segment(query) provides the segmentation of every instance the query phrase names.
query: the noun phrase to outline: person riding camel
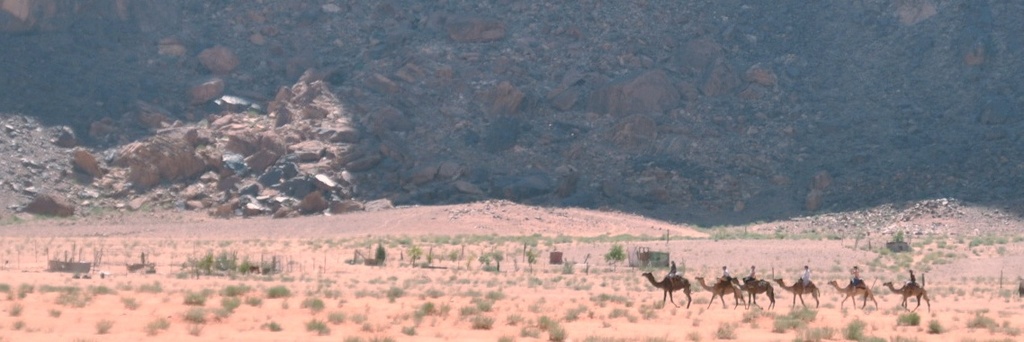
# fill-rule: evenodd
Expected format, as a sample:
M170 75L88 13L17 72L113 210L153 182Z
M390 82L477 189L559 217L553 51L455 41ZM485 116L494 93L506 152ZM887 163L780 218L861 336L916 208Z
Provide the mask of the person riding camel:
M804 272L801 278L802 285L806 287L806 286L810 285L811 281L811 272L809 268L809 266L805 265L804 268Z
M852 277L850 283L850 285L855 287L862 288L866 288L866 284L864 282L860 277L860 271L859 266L855 266L851 269L851 273Z
M915 276L913 270L908 270L910 279L906 284L907 285L917 285Z
M752 282L756 280L756 267L752 265L750 269L750 272L748 276L743 279L745 284L746 283Z
M732 281L733 278L730 273L726 265L722 267L723 273L723 274L721 278L721 281L728 283Z

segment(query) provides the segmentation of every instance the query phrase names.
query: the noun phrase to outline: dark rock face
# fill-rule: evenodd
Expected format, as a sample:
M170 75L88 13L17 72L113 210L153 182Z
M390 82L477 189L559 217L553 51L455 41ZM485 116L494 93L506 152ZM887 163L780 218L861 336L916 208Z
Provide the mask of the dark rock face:
M726 224L946 196L979 202L1013 199L1024 191L1024 180L1013 160L1022 137L1020 60L1024 60L1024 22L1015 3L983 1L947 7L934 0L907 1L813 2L787 0L741 6L719 1L610 2L590 7L573 2L498 2L385 6L350 4L341 9L312 2L178 1L92 1L93 6L76 7L63 0L6 1L0 10L0 32L0 56L0 112L39 117L41 127L4 119L2 153L21 156L0 169L13 178L0 186L20 206L37 192L86 193L74 202L106 206L159 192L147 205L179 205L220 215L291 215L349 211L377 198L424 205L503 197L538 205L602 207L703 224ZM325 201L305 210L296 206L316 190ZM245 13L250 20L224 19L224 13ZM46 158L42 148L58 149L54 158ZM83 149L68 162L69 148ZM42 131L44 147L34 141Z
M24 209L25 212L42 215L66 217L75 214L75 206L62 197L55 194L38 194Z

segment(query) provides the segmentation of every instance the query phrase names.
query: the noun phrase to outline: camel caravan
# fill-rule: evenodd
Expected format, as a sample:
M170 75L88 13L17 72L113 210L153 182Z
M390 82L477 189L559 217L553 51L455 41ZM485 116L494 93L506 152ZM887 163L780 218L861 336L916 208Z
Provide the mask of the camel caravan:
M775 290L771 282L757 277L756 266L751 266L749 274L741 279L731 276L728 267L723 266L721 276L716 278L710 286L703 276L694 278L702 289L712 293L708 308L714 303L716 298L722 303L723 308L727 307L725 297L730 294L734 299L734 309L742 303L747 310L752 306L762 307L756 303L758 294L765 294L769 301L767 309L773 309L775 305ZM673 292L682 290L686 297L686 308L690 307L692 289L690 281L677 272L675 262L672 260L670 270L659 282L650 271L642 274L653 286L663 290L663 307L667 299L677 307L681 305L674 303ZM828 282L843 298L840 304L841 310L846 301L852 298L855 307L859 298L862 302L860 308L864 310L869 300L874 303L875 309L878 309L878 304L872 291L860 277L860 269L855 265L851 270L851 280L845 287L841 287L838 281L832 280ZM808 306L804 299L805 294L814 300L814 307L818 308L820 304L820 290L811 279L811 271L809 266L804 266L803 274L789 286L781 277L771 280L784 290L793 294L793 301L791 307L795 307L798 298L805 309ZM909 270L910 279L901 288L895 288L892 282L886 282L882 285L886 287L893 293L902 296L901 306L910 311L917 311L923 299L930 313L930 301L924 286L924 278L918 283L912 270ZM917 299L917 306L913 309L909 309L907 303L910 297ZM1020 292L1024 297L1024 279L1022 281Z

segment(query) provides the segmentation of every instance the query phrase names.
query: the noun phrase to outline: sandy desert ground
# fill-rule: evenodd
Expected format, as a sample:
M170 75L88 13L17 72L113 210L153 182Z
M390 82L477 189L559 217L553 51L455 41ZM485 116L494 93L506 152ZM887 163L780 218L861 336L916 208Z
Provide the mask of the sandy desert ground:
M401 208L378 212L281 220L257 219L220 220L180 213L106 213L75 219L8 218L0 228L0 250L5 262L0 274L0 340L107 341L159 340L330 341L811 341L855 339L869 341L1021 341L1023 303L1016 292L1024 261L1024 242L1019 235L961 234L915 236L913 253L894 254L882 251L883 238L855 240L810 233L765 234L775 223L699 229L613 212L542 208L493 201L458 206ZM734 307L734 300L708 302L712 294L696 285L696 277L716 278L724 264L739 273L756 264L762 278L781 278L791 284L804 264L810 265L820 289L820 307L802 309L798 299L774 283L776 306L771 310L763 293L757 301L765 309ZM684 306L662 305L663 292L640 275L649 270L660 280L667 268L642 269L604 261L615 245L628 252L640 247L667 252L694 285L689 309L680 290L673 298ZM900 307L900 298L881 285L886 281L903 284L908 266L924 274L930 302L911 313ZM851 266L859 265L878 302L856 307L826 282L833 279L845 284ZM46 272L48 258L100 261L88 279L75 279L71 273ZM369 257L382 244L388 257L383 267L349 263L358 253ZM154 274L128 273L125 263L137 263L142 252L157 266ZM279 274L242 274L248 264L267 264L277 257ZM549 264L550 252L563 252L565 264Z

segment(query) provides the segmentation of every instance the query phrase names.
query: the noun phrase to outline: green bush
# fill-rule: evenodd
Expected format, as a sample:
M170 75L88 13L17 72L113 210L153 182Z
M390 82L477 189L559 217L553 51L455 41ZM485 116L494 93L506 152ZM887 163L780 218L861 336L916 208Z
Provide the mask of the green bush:
M610 249L608 253L604 255L605 261L611 264L615 264L624 261L626 257L625 251L622 245L618 244L614 244Z
M279 286L272 287L267 290L267 297L272 299L289 297L291 294L290 290L287 287L279 285Z
M863 320L856 319L849 323L847 327L843 331L843 335L845 339L859 341L865 338L864 329L866 324Z
M207 297L204 293L190 292L192 291L186 293L184 300L184 305L195 306L204 306Z
M318 335L323 336L330 335L331 330L324 321L313 319L306 323L306 330L311 332L313 331L317 332Z
M476 315L472 320L472 329L477 330L489 330L493 328L494 318L492 317L481 315Z
M302 308L309 309L313 314L317 313L321 311L325 308L325 303L321 299L313 297L315 298L308 298L303 301L301 305Z
M901 326L919 326L920 322L920 317L915 311L910 313L898 315L897 324Z
M928 325L928 333L931 334L940 334L944 332L944 329L938 320L931 320Z

